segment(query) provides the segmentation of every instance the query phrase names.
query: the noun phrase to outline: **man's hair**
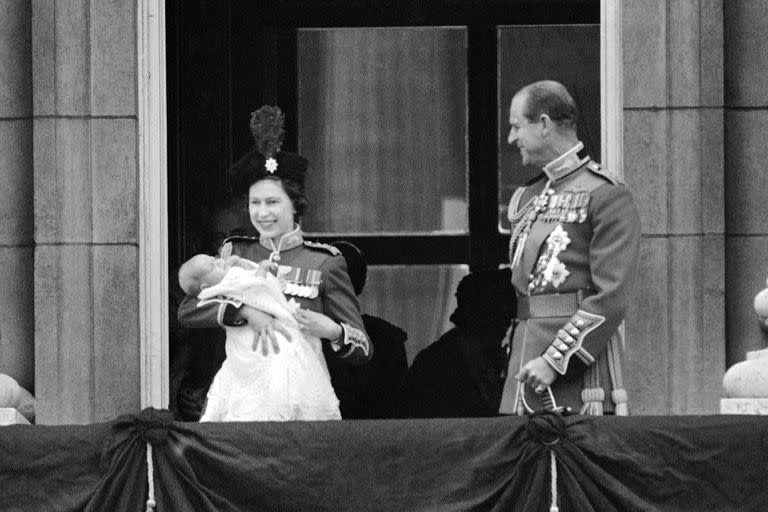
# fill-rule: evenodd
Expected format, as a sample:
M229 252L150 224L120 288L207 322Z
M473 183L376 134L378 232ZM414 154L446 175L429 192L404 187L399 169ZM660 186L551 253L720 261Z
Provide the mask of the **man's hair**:
M192 257L181 266L178 273L179 284L183 291L188 295L197 296L201 291L203 283L203 277L212 269L209 260L210 256L199 254Z
M542 115L546 114L557 126L575 131L577 120L577 107L572 97L566 88L561 83L551 80L545 80L532 83L522 88L516 95L524 95L525 102L523 114L530 122L538 121Z

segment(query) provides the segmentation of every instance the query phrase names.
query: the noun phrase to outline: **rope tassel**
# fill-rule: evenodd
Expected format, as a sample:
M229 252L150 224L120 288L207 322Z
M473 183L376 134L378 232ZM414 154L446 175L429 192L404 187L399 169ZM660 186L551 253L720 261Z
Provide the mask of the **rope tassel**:
M628 404L627 406L628 398L627 393L625 389L616 389L612 391L612 398L615 405L615 416L628 416Z
M558 499L557 488L557 471L556 458L554 450L550 450L551 470L551 503L549 511L552 512L560 512L557 504Z
M603 403L605 396L605 390L601 387L585 388L581 392L581 397L583 405L580 411L581 415L599 416L603 415Z
M148 498L146 504L146 512L154 512L156 505L153 472L153 454L152 445L148 442L146 443L147 451L147 468L148 490Z

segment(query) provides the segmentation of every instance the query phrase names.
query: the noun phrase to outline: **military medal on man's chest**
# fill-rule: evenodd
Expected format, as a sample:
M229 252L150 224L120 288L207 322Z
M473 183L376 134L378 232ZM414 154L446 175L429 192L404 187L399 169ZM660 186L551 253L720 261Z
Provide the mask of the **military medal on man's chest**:
M511 265L513 269L519 262L523 252L528 235L534 223L540 214L546 210L548 203L548 197L554 193L550 186L549 179L541 192L524 206L521 210L513 215L510 219L512 223L512 231L509 252Z
M548 285L558 289L571 273L558 256L567 248L571 241L567 231L569 225L587 222L590 199L590 193L582 190L567 190L555 191L548 180L543 190L510 218L513 227L510 242L510 260L513 270L520 263L532 228L538 224L555 224L554 229L550 227L544 243L539 247L530 247L529 250L541 251L537 258L528 282L528 292L532 293L538 290L542 290Z
M546 222L575 223L582 223L586 221L590 197L589 192L583 192L563 191L565 192L555 193L550 195L546 209L539 217L539 221Z

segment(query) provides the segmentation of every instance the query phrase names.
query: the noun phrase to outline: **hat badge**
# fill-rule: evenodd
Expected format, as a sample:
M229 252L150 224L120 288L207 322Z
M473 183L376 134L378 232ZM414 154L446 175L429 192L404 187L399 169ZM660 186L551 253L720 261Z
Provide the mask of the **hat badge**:
M271 158L266 159L265 164L264 163L266 169L270 174L274 174L278 167L278 163L274 157L269 157Z

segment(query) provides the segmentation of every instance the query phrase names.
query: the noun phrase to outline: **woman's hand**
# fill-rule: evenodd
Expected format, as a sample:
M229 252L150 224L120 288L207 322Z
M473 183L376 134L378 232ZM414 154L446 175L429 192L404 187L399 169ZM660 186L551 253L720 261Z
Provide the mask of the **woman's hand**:
M257 276L262 277L266 277L267 273L273 271L277 269L277 264L270 261L270 260L266 259L258 263L257 268Z
M343 331L341 325L334 321L324 314L305 309L298 308L294 315L302 330L319 338L323 338L331 340L336 340L342 335Z
M240 316L248 322L250 328L254 330L256 334L253 349L255 352L261 344L262 355L268 356L270 343L274 353L280 353L278 341L275 335L275 331L283 334L288 342L292 342L292 337L288 330L273 317L270 315L247 305L243 305L238 311Z

